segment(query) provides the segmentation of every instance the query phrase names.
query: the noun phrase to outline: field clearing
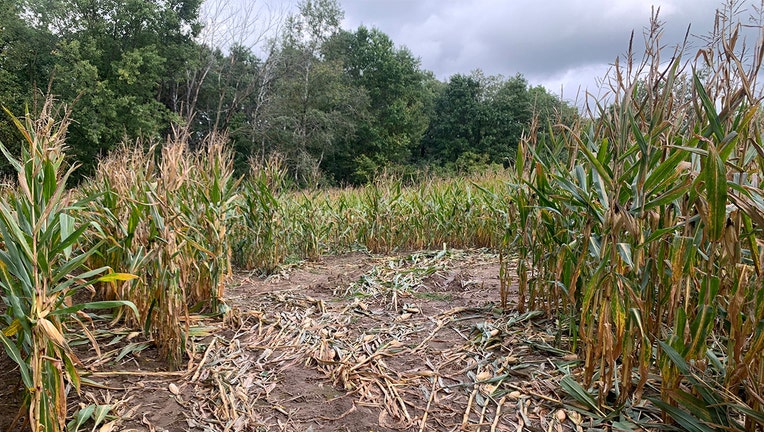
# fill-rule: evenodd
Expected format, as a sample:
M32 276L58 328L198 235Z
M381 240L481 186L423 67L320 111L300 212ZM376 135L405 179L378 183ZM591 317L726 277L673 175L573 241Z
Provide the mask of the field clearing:
M154 348L138 349L115 360L129 346L141 347L141 337L115 343L112 355L106 343L99 342L103 354L99 359L91 349L79 357L94 359L84 376L105 387L85 386L82 400L69 400L70 407L79 409L79 402L113 405L120 416L111 430L166 431L256 430L261 431L389 431L516 430L523 425L528 430L575 430L576 413L567 409L566 419L560 424L556 411L562 407L559 382L563 368L577 363L574 355L563 350L564 342L555 347L555 323L534 313L503 313L498 309L499 257L485 249L468 251L451 250L387 256L358 253L324 257L319 261L290 266L266 279L241 272L227 290L226 299L236 312L227 323L209 320L210 336L197 338L196 354L186 370L171 373L162 368ZM5 404L0 417L0 429L7 430L16 410ZM19 376L4 371L0 389L13 389ZM109 329L110 341L121 332Z

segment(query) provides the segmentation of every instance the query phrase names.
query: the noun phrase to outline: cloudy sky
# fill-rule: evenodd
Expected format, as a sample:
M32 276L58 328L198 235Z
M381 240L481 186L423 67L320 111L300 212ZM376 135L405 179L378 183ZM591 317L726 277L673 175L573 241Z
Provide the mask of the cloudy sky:
M707 35L713 26L716 10L724 6L724 0L580 0L339 0L345 12L344 28L354 29L361 25L378 28L390 36L396 44L406 46L421 60L423 68L433 71L439 79L444 80L457 73L467 73L478 68L489 74L513 75L520 72L534 85L543 85L556 94L562 90L565 99L573 100L579 91L588 90L594 94L598 93L598 83L616 57L626 53L631 32L635 31L635 45L644 46L643 32L650 22L652 4L660 8L660 19L665 23L663 41L667 46L674 46L682 41L689 25L691 34L698 36ZM747 22L750 15L755 13L759 1L749 0L745 2L738 1L742 19ZM693 37L693 54L703 42Z

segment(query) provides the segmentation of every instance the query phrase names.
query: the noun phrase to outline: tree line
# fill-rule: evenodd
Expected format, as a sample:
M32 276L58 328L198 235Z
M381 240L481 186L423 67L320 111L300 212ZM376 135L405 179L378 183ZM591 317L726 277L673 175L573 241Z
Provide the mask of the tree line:
M217 43L201 36L217 31L231 31L223 25L203 24L201 0L0 0L0 103L17 115L33 109L47 92L72 108L68 140L69 151L82 176L92 173L99 158L122 143L153 142L168 134L172 125L186 127L195 143L211 132L227 133L235 152L236 168L244 173L251 162L278 154L299 183L358 184L369 180L384 169L454 171L477 165L510 163L520 135L562 119L570 122L578 112L542 87L530 85L523 76L487 76L479 71L454 75L444 83L422 67L418 58L378 29L361 26L352 31L341 27L343 12L336 0L302 0L294 13L285 16L276 30L261 33L257 43L248 43L251 33ZM7 116L0 123L0 140L5 143L19 142Z

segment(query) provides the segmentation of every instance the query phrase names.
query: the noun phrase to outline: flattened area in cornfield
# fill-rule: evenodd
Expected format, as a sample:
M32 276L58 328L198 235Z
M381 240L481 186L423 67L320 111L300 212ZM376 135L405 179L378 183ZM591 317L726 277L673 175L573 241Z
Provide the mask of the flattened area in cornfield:
M109 399L120 416L112 430L163 431L308 431L319 432L576 430L581 417L566 409L567 416L560 422L560 366L575 363L574 356L554 347L558 325L536 313L502 312L499 306L499 256L486 250L470 251L446 250L376 257L360 253L324 257L318 262L306 262L284 268L268 278L239 273L225 294L233 312L225 324L211 321L204 324L216 330L196 341L196 356L185 371L165 374L147 361L150 351L137 349L121 357L120 362L105 362L93 380L108 381L108 389L88 389L93 401ZM107 369L135 371L122 375L112 374ZM510 292L510 304L517 293Z

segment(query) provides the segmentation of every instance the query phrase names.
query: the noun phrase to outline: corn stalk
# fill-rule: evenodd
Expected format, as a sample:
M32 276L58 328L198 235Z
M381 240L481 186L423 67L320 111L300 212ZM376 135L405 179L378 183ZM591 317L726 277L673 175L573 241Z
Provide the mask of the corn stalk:
M47 99L36 122L28 114L23 122L5 110L23 138L19 159L15 158L2 143L0 149L17 172L17 188L8 200L0 202L0 231L4 244L0 252L0 282L6 307L2 320L4 327L0 336L6 352L18 365L23 384L29 424L33 431L64 431L67 408L67 382L79 393L80 380L77 370L80 362L67 343L64 323L70 321L84 327L77 317L77 312L86 308L113 308L119 306L134 307L130 302L112 301L72 304L72 297L78 289L97 282L106 283L131 279L133 275L113 273L99 276L110 271L109 267L104 266L90 270L85 263L97 249L79 250L81 239L93 227L78 220L84 202L72 202L72 195L66 189L66 181L76 167L65 168L64 143L68 118L55 122L51 99Z
M102 287L102 294L107 297L133 300L142 319L127 313L126 318L130 324L140 326L156 343L162 356L174 367L178 367L190 349L189 340L193 322L192 311L206 310L216 313L225 312L224 285L231 272L231 238L228 228L236 216L234 204L238 182L233 178L232 157L225 145L225 136L209 136L199 153L191 153L187 147L188 136L180 130L161 148L160 157L156 157L156 146L145 151L139 143L131 149L127 147L100 162L96 178L85 188L100 197L89 207L89 217L103 227L92 240L99 242L98 252L91 261L109 265L121 265L141 277L137 280Z

